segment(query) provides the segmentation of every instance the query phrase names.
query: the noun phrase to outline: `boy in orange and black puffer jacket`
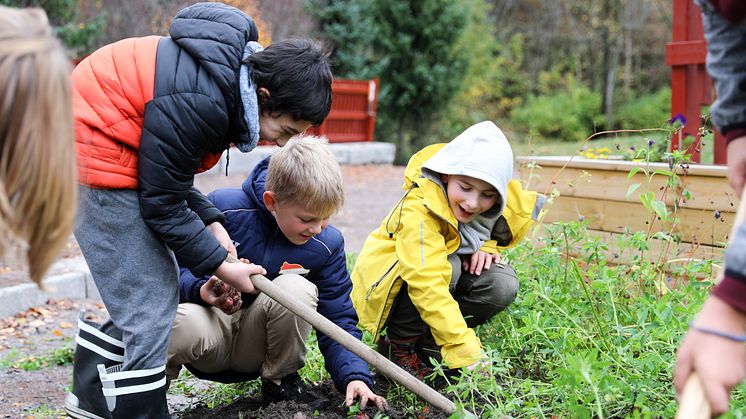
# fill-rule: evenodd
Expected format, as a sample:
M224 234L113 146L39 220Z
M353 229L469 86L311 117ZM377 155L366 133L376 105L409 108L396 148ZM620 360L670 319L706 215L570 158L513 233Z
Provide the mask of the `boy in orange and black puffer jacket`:
M265 270L257 265L224 263L227 253L237 253L222 223L224 217L193 185L194 174L217 163L218 156L233 143L243 152L249 152L260 139L282 145L292 136L324 120L330 109L332 76L324 55L311 41L281 41L263 50L257 42L258 32L252 19L238 9L220 3L198 3L177 13L167 37L129 38L101 48L78 65L72 76L79 171L83 199L76 237L112 321L100 326L81 321L74 367L73 391L65 401L66 412L75 417L168 417L164 371L169 334L178 303L178 263L198 275L215 275L241 292L255 292L249 277Z

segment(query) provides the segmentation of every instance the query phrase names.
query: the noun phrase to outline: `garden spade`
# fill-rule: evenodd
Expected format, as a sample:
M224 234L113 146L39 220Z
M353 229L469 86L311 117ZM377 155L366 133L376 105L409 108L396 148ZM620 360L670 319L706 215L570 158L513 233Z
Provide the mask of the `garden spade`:
M317 330L323 333L363 359L382 373L403 386L433 406L444 411L449 415L457 412L456 405L451 401L386 358L314 310L293 300L282 289L267 278L259 274L250 276L254 287L286 308L310 324ZM458 411L461 417L476 418L472 413L465 410ZM238 259L229 254L226 258L226 262L241 263Z
M681 396L679 408L676 415L676 419L709 419L711 416L711 411L709 403L705 395L703 386L695 371L688 378ZM729 236L728 246L730 246L738 228L746 217L746 185L741 196L741 198ZM723 263L714 282L718 283L723 277L725 270L725 264Z

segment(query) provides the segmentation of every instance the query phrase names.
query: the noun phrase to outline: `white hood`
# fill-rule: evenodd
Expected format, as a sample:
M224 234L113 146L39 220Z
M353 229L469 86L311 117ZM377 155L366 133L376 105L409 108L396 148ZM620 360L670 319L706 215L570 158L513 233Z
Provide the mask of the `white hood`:
M503 132L492 121L484 121L470 127L447 144L432 157L423 164L423 168L442 174L451 175L465 175L485 181L494 187L501 197L497 215L501 214L506 204L507 190L507 185L513 174L513 155L512 150Z

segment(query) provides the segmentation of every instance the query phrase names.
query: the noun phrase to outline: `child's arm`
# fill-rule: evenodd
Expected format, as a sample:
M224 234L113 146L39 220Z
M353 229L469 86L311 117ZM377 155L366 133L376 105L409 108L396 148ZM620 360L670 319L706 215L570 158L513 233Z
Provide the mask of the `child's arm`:
M234 288L238 291L253 294L258 294L259 292L253 285L249 276L257 274L266 275L266 270L261 266L249 263L246 259L241 259L241 263L232 263L224 261L215 272L215 275L226 283Z
M317 311L360 341L363 333L357 328L358 318L349 296L352 288L352 284L346 268L346 259L344 251L344 243L340 233L332 227L327 227L325 237L337 236L331 240L325 240L326 246L333 242L337 245L331 248L331 254L322 268L310 278L318 288L318 300ZM364 382L368 387L373 388L373 380L367 363L337 342L322 334L318 334L318 340L319 348L325 360L325 366L336 386L341 391L349 386L349 383L356 380Z
M206 230L203 222L188 204L192 190L194 175L202 163L202 157L209 151L215 150L225 139L220 137L228 130L228 115L224 104L210 97L192 92L157 97L148 103L145 114L138 161L139 191L141 213L146 223L169 247L174 253L180 266L188 267L195 275L201 276L213 274L226 257L227 251L210 232ZM222 269L226 275L237 280L239 271L248 271L246 267Z

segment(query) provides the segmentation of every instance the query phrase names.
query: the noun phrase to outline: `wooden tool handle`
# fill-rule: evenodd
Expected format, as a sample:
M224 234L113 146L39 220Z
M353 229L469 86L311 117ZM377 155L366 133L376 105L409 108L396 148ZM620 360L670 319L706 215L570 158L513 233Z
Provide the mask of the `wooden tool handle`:
M310 324L317 330L339 343L374 367L386 376L394 380L435 407L449 414L456 412L456 407L454 403L383 356L308 306L301 304L289 297L284 290L262 275L252 275L251 280L255 288L262 292ZM232 263L239 262L238 259L229 254L225 260ZM466 417L476 417L466 410L459 412Z
M687 380L682 394L680 400L680 404L675 419L709 419L711 415L710 405L705 395L703 386L696 372L690 375Z

